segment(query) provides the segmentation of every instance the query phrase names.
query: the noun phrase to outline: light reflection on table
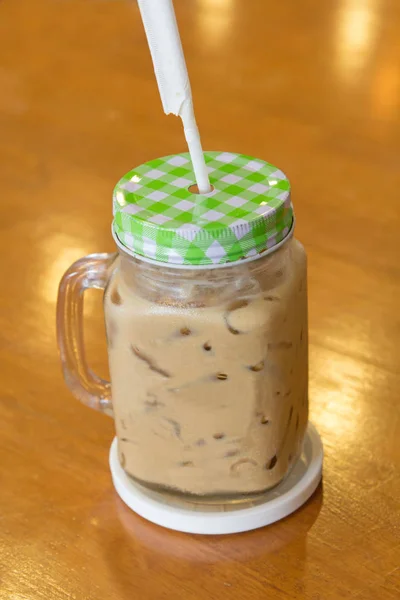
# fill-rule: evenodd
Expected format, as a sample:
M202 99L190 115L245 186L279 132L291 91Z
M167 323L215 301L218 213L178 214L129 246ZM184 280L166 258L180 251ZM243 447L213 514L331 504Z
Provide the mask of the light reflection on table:
M339 76L346 85L353 86L355 83L354 78L361 77L364 70L370 66L370 62L373 58L377 40L380 33L380 18L378 10L381 0L341 0L338 5L335 38L336 67Z

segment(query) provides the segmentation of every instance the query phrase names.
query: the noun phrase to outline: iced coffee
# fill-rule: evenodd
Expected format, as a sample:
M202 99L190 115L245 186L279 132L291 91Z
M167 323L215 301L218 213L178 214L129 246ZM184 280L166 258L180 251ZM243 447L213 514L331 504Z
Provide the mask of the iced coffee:
M301 245L293 239L274 254L253 262L206 273L189 271L179 275L179 287L173 269L166 269L155 277L150 266L145 263L130 268L131 259L122 259L111 280L105 296L105 307L113 401L121 465L129 475L146 486L200 496L224 496L251 495L271 488L283 479L299 455L308 418L306 258Z

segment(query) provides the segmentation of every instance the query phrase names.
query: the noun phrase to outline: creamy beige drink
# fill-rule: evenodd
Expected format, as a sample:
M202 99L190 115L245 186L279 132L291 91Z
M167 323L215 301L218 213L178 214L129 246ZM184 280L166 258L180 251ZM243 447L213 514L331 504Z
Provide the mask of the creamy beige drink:
M131 278L124 268L117 269L105 296L105 305L113 401L121 464L131 476L148 485L199 495L250 494L265 490L277 484L285 475L299 454L308 418L306 260L299 242L293 241L268 259L272 263L267 275L249 274L243 279L235 277L233 270L230 282L213 291L196 281L187 280L184 297L178 298L159 289L149 292L142 279Z

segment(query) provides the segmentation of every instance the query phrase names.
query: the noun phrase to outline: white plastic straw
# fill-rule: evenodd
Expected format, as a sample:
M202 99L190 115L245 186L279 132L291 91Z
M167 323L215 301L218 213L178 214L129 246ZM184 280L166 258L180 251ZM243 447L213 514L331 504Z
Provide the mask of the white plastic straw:
M190 84L176 19L172 0L138 0L139 6L152 58L164 112L168 114L172 113L181 117L183 123L185 137L187 142L198 187L200 193L208 193L211 189L202 149L200 137L195 118Z

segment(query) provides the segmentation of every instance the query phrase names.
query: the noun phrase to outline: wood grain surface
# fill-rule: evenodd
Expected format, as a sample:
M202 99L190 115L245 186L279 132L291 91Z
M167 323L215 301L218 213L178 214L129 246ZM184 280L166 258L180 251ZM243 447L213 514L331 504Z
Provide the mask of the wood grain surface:
M400 597L400 420L399 315L400 293L399 195L400 109L400 2L391 0L175 0L192 83L197 116L205 149L237 151L266 159L284 169L292 180L298 235L309 254L310 359L311 418L322 435L326 452L323 484L305 506L282 522L252 533L223 537L192 536L163 530L132 514L115 495L108 470L108 452L114 428L110 419L83 406L72 398L62 379L55 341L55 307L58 282L66 267L86 253L113 250L110 232L112 186L132 167L154 157L186 150L179 120L163 115L136 3L127 0L1 0L0 5L0 242L1 264L0 333L0 600L219 599L393 600ZM86 334L92 368L107 373L101 298L95 292L88 297Z

